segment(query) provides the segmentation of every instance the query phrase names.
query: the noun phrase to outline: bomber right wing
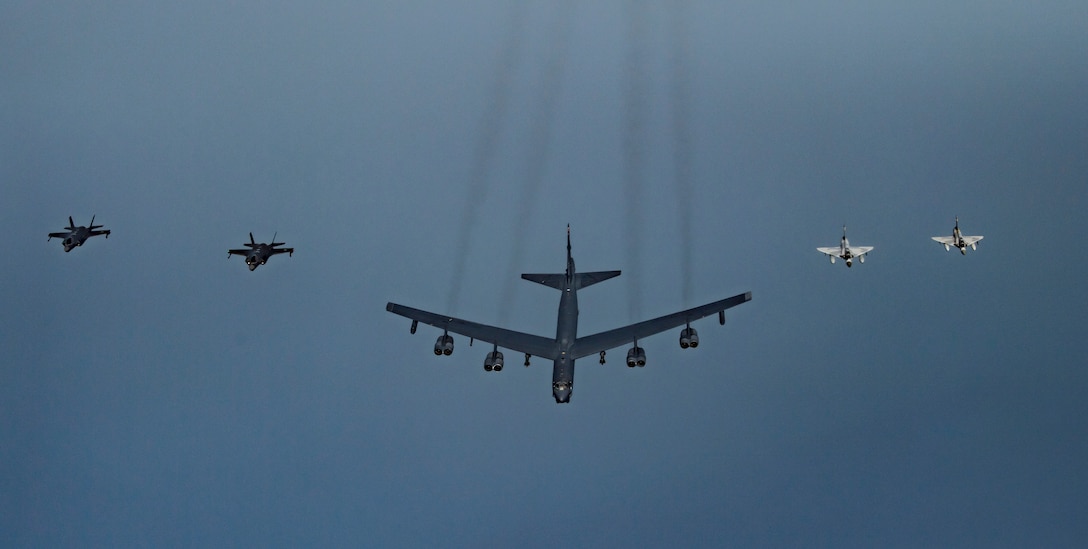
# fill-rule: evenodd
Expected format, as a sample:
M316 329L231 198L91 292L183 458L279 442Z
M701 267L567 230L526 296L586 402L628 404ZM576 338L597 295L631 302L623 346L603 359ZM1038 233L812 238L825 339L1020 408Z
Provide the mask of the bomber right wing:
M637 339L650 336L688 323L725 310L751 300L751 291L735 296L676 313L577 339L572 350L573 358L577 359L626 344L631 344Z
M543 358L554 360L558 354L558 343L553 339L486 325L420 310L390 302L387 306L387 311L454 333L516 351Z
M228 252L228 257L235 255L240 255L247 256L253 250L247 249L229 249Z
M52 232L48 234L49 238L64 238L68 237L71 233L69 232Z

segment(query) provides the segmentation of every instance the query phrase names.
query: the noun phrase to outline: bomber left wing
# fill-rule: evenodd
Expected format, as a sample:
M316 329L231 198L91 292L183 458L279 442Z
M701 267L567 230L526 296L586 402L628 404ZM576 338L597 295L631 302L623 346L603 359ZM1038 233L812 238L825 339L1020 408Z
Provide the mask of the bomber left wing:
M454 333L516 351L543 358L554 360L558 354L558 343L553 339L500 328L424 311L390 302L387 306L387 311Z
M572 350L573 358L577 359L627 344L631 344L633 341L668 330L725 310L751 300L751 291L735 296L676 313L577 339Z
M817 250L822 253L832 256L838 257L842 250L838 247L818 247Z

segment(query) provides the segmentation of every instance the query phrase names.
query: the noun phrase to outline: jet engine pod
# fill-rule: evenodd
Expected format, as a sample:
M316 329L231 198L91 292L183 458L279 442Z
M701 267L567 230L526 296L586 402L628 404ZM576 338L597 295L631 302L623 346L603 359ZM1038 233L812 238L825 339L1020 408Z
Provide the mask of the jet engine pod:
M689 348L694 348L698 346L698 339L697 330L687 327L681 331L679 343L681 348L685 349Z
M641 367L645 365L646 361L646 356L642 348L636 346L628 351L626 362L628 367L633 367L637 366Z
M497 372L503 370L504 362L503 354L498 351L492 351L487 354L484 363L484 369L487 371L495 371Z
M454 348L454 342L452 336L445 334L437 338L433 352L437 355L451 355Z

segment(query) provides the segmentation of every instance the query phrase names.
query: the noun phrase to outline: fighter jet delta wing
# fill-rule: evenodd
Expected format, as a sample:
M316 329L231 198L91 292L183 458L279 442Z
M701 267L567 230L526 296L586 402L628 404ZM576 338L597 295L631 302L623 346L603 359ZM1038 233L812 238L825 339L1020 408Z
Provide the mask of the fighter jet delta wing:
M576 359L632 343L636 340L687 324L715 313L720 313L720 321L724 324L724 310L752 300L751 291L735 296L676 313L588 336L577 338L572 351L573 358Z
M387 306L387 311L443 330L530 355L554 360L558 354L557 340L500 328L424 311L390 302ZM413 334L415 329L415 322L413 322Z

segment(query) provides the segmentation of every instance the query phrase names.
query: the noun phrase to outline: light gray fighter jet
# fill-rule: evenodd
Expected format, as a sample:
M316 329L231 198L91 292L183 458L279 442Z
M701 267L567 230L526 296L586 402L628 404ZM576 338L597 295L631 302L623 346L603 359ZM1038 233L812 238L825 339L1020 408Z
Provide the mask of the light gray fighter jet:
M874 249L874 247L868 246L850 246L849 242L846 235L846 227L844 224L843 233L839 247L818 247L817 250L822 253L829 255L831 264L835 263L836 258L840 258L844 259L847 267L852 267L853 259L857 258L859 262L864 263L865 255Z
M47 241L53 238L63 238L62 244L65 252L69 252L75 247L82 246L87 239L94 236L104 235L108 238L111 230L96 230L104 226L102 225L93 225L94 215L89 225L76 227L71 216L69 216L69 226L65 228L68 232L57 232L49 233Z
M698 347L698 335L690 322L717 313L721 325L725 322L724 310L751 300L751 292L746 293L676 313L584 337L577 337L578 310L577 291L596 283L618 276L621 271L609 271L577 273L571 256L570 229L567 225L567 267L565 273L549 274L521 274L522 278L557 289L561 292L556 337L550 338L513 331L428 312L392 303L387 303L387 311L412 319L410 332L415 334L419 321L444 330L434 345L434 355L451 355L455 344L450 332L470 337L470 341L479 340L494 345L484 360L484 370L491 372L502 371L504 363L499 346L526 354L524 366L529 366L531 355L553 360L552 385L556 403L568 403L572 394L575 359L599 353L599 363L605 364L605 351L627 344L631 345L626 361L628 367L645 366L646 354L639 345L638 340L682 325L679 342L682 348Z
M954 246L959 249L962 255L966 255L966 250L968 246L973 250L977 250L977 243L983 239L983 236L962 236L958 224L958 216L956 216L952 237L932 237L933 240L943 245L947 252Z
M256 243L250 231L250 243L244 244L249 249L234 249L228 250L228 258L233 255L241 255L245 256L245 262L248 266L250 271L255 270L258 266L264 265L271 256L283 253L288 253L290 258L293 254L294 248L276 248L285 244L284 242L275 242L275 234L271 243Z

